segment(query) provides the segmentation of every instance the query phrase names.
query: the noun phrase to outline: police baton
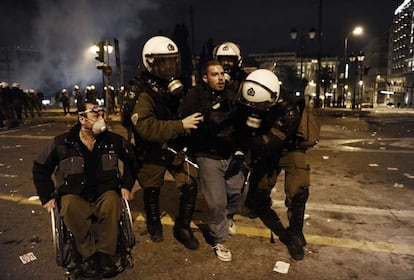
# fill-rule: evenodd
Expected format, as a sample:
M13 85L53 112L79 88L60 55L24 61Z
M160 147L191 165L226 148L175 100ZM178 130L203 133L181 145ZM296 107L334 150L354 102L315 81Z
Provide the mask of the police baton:
M197 164L190 160L186 154L184 154L184 161L196 168L198 169L199 167ZM166 149L176 155L178 154L178 152L172 148L167 146L167 148ZM187 149L188 148L184 148L183 151L185 153Z

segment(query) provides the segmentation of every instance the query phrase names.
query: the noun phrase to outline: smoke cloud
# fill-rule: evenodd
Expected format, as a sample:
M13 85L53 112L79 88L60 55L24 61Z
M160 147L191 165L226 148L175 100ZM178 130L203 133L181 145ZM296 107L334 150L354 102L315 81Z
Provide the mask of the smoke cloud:
M157 5L147 0L123 0L119 1L103 0L87 0L69 1L61 0L49 1L37 0L38 10L38 16L33 19L33 35L34 48L40 51L41 57L37 62L30 65L26 65L19 75L22 79L22 85L51 91L66 88L70 90L76 84L83 88L93 83L102 82L102 72L97 70L95 56L89 49L93 43L107 40L112 42L115 37L119 42L121 60L126 53L127 42L139 37L143 31L143 23L139 14L158 9ZM110 63L115 69L115 56L112 52ZM46 95L51 95L55 92L45 92Z

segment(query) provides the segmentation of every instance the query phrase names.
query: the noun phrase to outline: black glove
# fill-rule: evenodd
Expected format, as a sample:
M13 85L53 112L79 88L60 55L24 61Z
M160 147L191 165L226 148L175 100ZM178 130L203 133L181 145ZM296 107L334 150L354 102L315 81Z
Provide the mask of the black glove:
M241 168L242 167L245 160L245 158L244 154L239 152L239 153L234 154L225 173L225 174L224 178L227 180L236 175L240 172Z

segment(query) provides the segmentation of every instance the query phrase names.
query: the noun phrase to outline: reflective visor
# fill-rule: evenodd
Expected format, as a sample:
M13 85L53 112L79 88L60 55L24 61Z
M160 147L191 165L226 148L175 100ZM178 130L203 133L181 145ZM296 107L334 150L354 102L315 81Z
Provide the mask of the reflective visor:
M170 80L168 79L175 78L181 76L181 66L180 55L178 54L169 54L165 55L154 55L154 57L152 65L152 70L153 74L163 79Z
M217 58L221 63L224 69L231 69L235 66L238 59L238 57L236 56L224 56L220 55L222 56L218 56L218 58Z

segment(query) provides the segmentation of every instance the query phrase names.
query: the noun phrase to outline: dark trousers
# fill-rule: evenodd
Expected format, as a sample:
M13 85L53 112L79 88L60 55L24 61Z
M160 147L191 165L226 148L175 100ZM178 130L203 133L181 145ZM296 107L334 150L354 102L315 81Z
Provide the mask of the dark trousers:
M61 207L60 214L65 224L74 236L77 246L78 251L84 259L92 255L97 252L105 253L111 255L115 255L116 251L119 228L119 222L122 206L120 195L115 191L110 190L104 193L93 203L89 202L77 195L69 194L62 196L61 201ZM92 218L94 215L98 222L97 239L91 230L92 226Z

